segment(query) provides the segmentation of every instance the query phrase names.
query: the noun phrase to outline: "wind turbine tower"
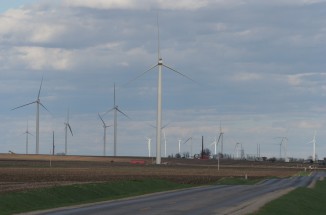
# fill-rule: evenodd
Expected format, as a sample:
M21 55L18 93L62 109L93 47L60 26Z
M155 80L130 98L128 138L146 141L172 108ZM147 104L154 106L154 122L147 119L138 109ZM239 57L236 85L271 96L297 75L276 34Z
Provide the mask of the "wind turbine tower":
M109 112L113 110L114 112L114 152L114 156L117 156L117 112L121 113L122 114L129 119L130 119L125 113L120 110L116 104L116 98L115 87L115 83L114 85L114 104L113 108L112 108L106 112L105 113L104 115Z
M148 156L150 159L151 155L151 138L146 137L147 141L148 152Z
M13 110L18 109L25 106L36 103L36 154L39 154L39 118L40 104L45 110L49 111L48 110L41 102L40 100L40 96L43 80L43 76L41 82L40 87L38 93L37 99L34 101L17 107L12 109Z
M180 156L181 154L180 155L181 152L181 139L179 139L178 142L178 152Z
M224 132L222 131L222 127L220 122L220 131L218 139L216 144L220 143L218 142L221 141L221 154L223 157L223 138Z
M28 135L32 135L29 131L28 120L27 122L27 127L25 132L26 136L26 154L28 154Z
M99 113L98 114L98 115L103 124L104 131L103 142L104 140L103 145L103 156L106 156L106 129L112 125L106 125L105 121L103 119Z
M167 157L167 143L165 131L163 129L164 139L164 145L165 153L165 157Z
M67 137L68 129L69 127L69 130L72 136L73 136L73 133L71 127L69 123L69 110L68 108L67 115L67 121L63 124L65 124L65 155L69 154L68 153L67 146L68 145L67 142Z
M315 130L314 135L312 141L308 142L313 144L313 150L312 159L314 163L316 160L316 133L317 133Z
M218 142L215 136L213 143L212 141L211 146L214 145L214 156L218 155L217 154L217 146Z

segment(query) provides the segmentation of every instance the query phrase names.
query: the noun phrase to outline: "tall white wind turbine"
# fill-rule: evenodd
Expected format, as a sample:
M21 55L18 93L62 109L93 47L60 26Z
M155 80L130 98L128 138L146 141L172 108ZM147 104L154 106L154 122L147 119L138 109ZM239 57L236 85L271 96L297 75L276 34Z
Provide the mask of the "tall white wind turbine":
M105 113L104 115L109 112L112 111L114 111L114 151L113 155L116 156L117 156L117 115L118 111L120 113L129 119L130 119L128 115L127 115L119 109L117 105L116 104L116 98L115 87L115 83L114 86L114 103L113 108L112 108L106 112Z
M161 143L162 123L162 68L164 67L178 74L195 82L194 80L172 68L163 63L163 60L160 53L160 35L158 17L157 15L158 40L158 63L138 76L132 80L130 82L136 79L155 68L158 67L158 71L157 90L157 109L156 130L156 164L161 164Z
M43 76L41 82L40 87L38 93L37 99L34 101L17 107L12 109L13 110L18 109L25 106L36 103L36 154L39 154L39 116L40 106L42 106L45 110L49 111L48 110L41 102L40 100L40 96L43 80Z
M103 124L104 131L103 142L103 156L106 156L106 135L107 131L106 133L107 128L111 126L112 125L106 125L105 121L103 119L99 113L98 114L98 115Z
M32 135L33 136L29 131L28 120L27 123L27 127L25 132L23 133L26 134L26 154L28 154L28 146L29 148L28 144L29 142L28 135Z

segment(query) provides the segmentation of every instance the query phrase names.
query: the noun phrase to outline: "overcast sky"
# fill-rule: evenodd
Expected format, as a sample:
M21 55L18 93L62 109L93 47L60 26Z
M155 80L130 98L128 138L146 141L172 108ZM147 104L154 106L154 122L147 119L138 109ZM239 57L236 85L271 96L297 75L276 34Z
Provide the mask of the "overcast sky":
M209 145L218 134L220 122L224 133L224 152L234 155L236 142L241 143L246 154L255 154L259 143L262 156L279 157L281 137L288 137L287 156L305 158L312 155L312 139L316 130L316 150L319 158L326 157L326 81L326 25L325 0L284 0L280 1L242 0L185 0L179 1L163 0L63 0L9 1L0 5L0 153L6 153L10 150L19 153L25 153L25 133L28 120L29 130L34 136L29 136L29 153L35 153L35 122L36 104L14 110L10 109L36 100L42 77L44 78L40 99L49 112L43 109L40 114L40 153L50 153L53 130L55 134L56 152L64 152L64 125L68 108L70 109L70 122L74 135L68 137L68 154L103 155L103 126L96 113L107 111L113 107L113 87L116 83L116 103L131 119L118 114L118 155L147 156L147 137L152 138L152 148L155 155L155 129L150 126L156 124L156 106L157 68L134 80L130 81L157 63L158 49L157 14L159 10L160 50L164 63L196 81L196 83L167 69L163 69L163 125L169 124L165 129L168 155L178 153L178 139L193 137L194 153L199 153L202 135L206 146L213 150ZM107 132L107 155L112 155L113 131L111 126ZM113 113L109 112L104 118L107 124L113 124ZM190 143L181 145L181 152L190 152Z

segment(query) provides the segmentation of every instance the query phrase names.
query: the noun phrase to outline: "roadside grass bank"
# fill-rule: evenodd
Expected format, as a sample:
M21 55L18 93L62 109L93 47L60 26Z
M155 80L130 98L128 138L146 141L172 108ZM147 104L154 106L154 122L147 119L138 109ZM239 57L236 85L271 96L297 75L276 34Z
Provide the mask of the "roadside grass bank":
M326 214L325 202L326 196L326 180L316 182L315 188L300 188L296 189L285 195L267 204L257 212L251 214L253 215L272 215L276 214L299 215L305 215L307 214L322 215Z
M192 187L192 185L175 183L163 180L148 180L135 180L104 183L81 184L62 186L58 186L47 188L43 188L21 192L17 192L0 194L0 214L3 215L26 212L37 210L41 210L59 207L69 206L79 204L89 203L135 196L151 193L170 190L186 188Z

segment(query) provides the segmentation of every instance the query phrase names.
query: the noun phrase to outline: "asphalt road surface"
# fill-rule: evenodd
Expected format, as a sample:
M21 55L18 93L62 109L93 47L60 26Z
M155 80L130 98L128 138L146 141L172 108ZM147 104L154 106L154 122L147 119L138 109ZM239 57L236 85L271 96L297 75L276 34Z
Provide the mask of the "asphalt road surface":
M238 208L246 202L253 202L258 201L272 193L279 192L287 189L307 186L315 180L326 176L326 172L316 172L309 176L303 176L284 179L270 179L256 185L216 185L192 188L183 190L159 193L119 200L109 201L91 205L57 209L49 211L32 214L43 214L62 215L66 214L91 215L100 215L104 214L115 215L138 214L145 215L164 214L175 215L179 214L196 215L201 214L205 215L214 214L245 214L245 206Z

